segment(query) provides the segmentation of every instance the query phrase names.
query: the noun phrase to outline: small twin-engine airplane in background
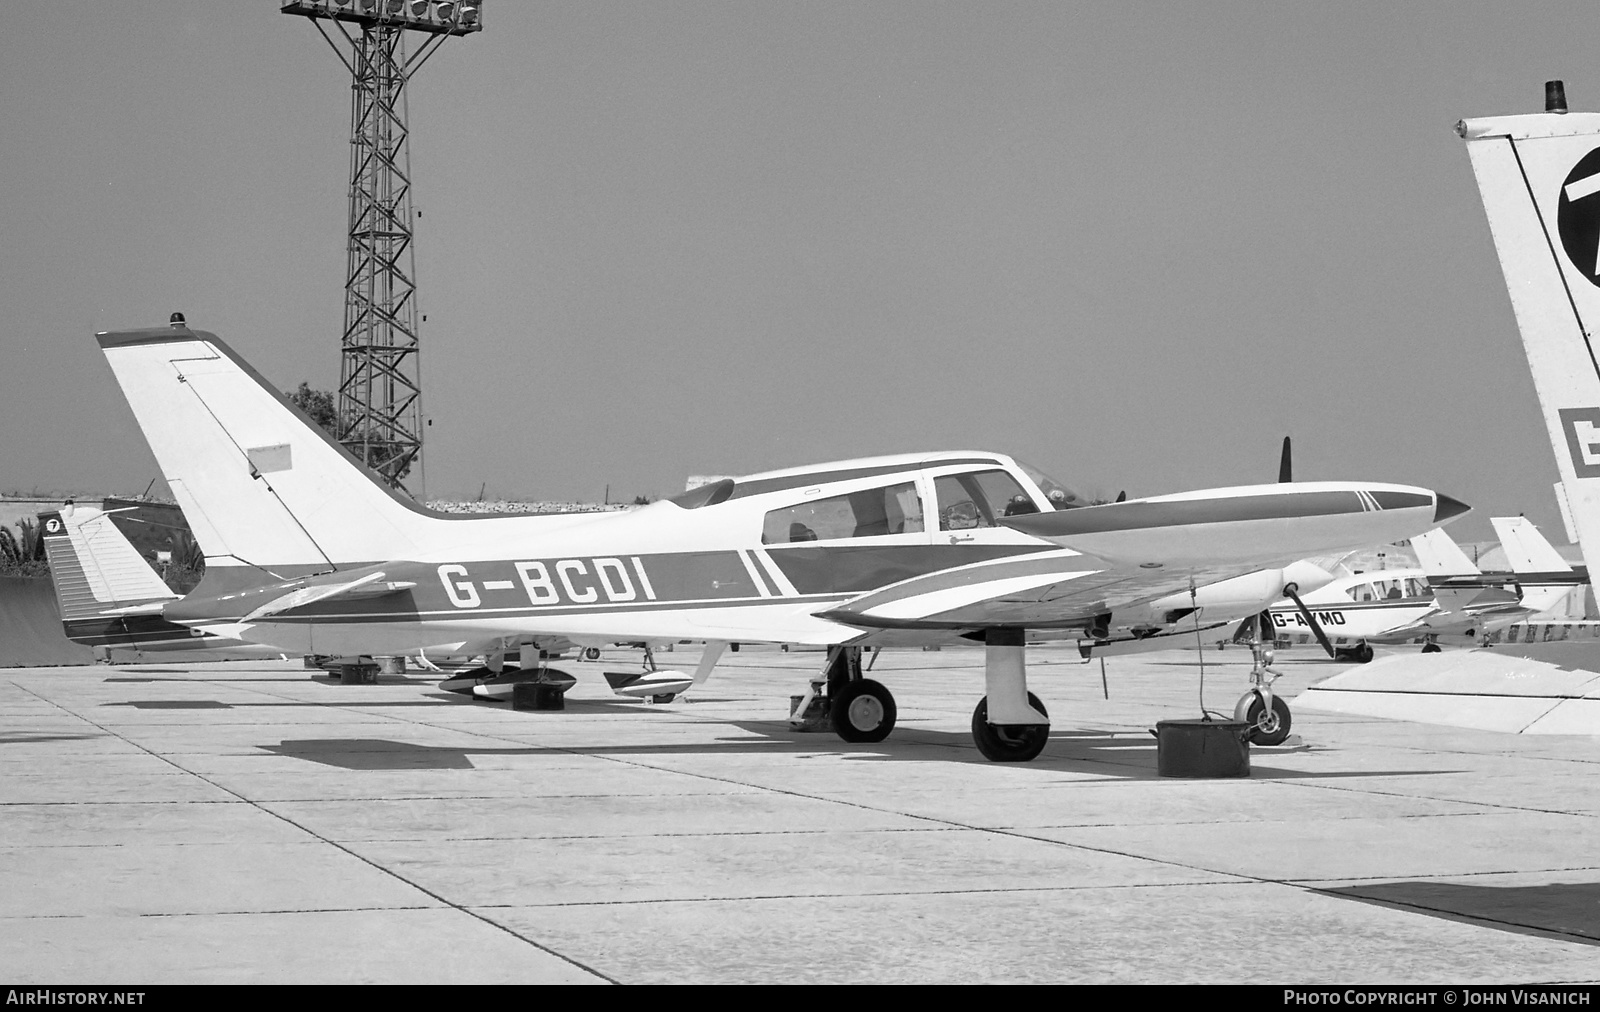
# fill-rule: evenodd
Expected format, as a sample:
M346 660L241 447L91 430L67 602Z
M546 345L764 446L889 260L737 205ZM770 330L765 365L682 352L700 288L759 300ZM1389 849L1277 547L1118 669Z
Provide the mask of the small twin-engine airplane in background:
M860 674L860 648L966 640L986 643L986 692L971 721L982 754L999 762L1031 759L1045 745L1050 718L1026 682L1025 649L1030 637L1142 638L1211 620L1255 613L1298 580L1326 581L1294 560L1410 537L1466 511L1462 503L1423 488L1377 483L1308 482L1217 489L1088 506L1064 486L1002 455L978 452L926 453L861 459L725 479L625 513L477 517L432 513L386 488L214 335L177 325L98 335L99 343L206 557L206 577L193 593L160 609L170 622L295 653L476 654L555 637L581 645L672 639L828 645L827 708L832 727L848 741L881 741L895 725L896 705L888 689ZM1270 690L1259 688L1255 709L1272 713Z
M1277 644L1320 644L1332 659L1365 663L1373 658L1372 644L1421 643L1423 652L1436 652L1446 645L1465 647L1481 645L1486 634L1556 607L1586 575L1573 571L1531 523L1520 517L1491 519L1503 543L1511 572L1483 573L1440 527L1409 539L1420 566L1342 575L1297 601L1282 601L1267 609Z
M1491 517L1510 571L1482 572L1441 529L1412 541L1441 608L1437 615L1426 617L1416 631L1427 635L1434 631L1459 634L1470 640L1481 641L1486 634L1545 613L1564 605L1575 587L1587 583L1587 571L1574 570L1529 520L1523 517ZM1437 639L1428 639L1429 646L1437 645Z

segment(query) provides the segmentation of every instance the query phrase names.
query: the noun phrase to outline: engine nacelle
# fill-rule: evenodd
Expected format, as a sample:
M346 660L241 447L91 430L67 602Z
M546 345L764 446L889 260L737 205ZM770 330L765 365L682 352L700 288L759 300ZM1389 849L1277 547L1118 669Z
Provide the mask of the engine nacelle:
M1263 570L1197 587L1193 595L1186 591L1165 596L1149 604L1150 620L1164 625L1189 614L1198 606L1206 618L1244 617L1255 613L1283 598L1285 585L1294 584L1302 596L1331 582L1335 578L1317 565L1301 560L1281 569Z

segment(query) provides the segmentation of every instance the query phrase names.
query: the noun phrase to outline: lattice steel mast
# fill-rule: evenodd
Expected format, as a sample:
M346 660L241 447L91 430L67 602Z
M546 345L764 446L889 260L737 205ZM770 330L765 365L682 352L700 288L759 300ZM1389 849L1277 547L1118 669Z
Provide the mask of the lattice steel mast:
M351 153L345 305L337 411L340 441L394 487L406 489L408 476L420 497L423 488L421 462L422 432L419 313L417 301L405 84L447 38L481 31L481 3L437 2L433 0L300 0L282 5L281 12L308 17L352 74ZM412 53L406 53L408 32L419 33L423 41Z

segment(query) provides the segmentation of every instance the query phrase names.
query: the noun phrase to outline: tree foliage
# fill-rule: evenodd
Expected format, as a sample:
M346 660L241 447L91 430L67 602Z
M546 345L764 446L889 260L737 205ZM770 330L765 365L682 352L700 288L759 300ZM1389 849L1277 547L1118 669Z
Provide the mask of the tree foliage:
M330 391L310 389L308 382L302 381L296 391L286 392L287 398L314 422L336 439L338 438L338 422L334 395Z
M356 433L342 434L335 394L330 391L312 389L304 380L295 391L286 391L284 396L334 439L341 442L359 459L363 459L363 449ZM365 464L382 475L386 463L403 451L392 444L379 443L366 448ZM409 474L413 461L407 460L395 476L396 481L402 480Z

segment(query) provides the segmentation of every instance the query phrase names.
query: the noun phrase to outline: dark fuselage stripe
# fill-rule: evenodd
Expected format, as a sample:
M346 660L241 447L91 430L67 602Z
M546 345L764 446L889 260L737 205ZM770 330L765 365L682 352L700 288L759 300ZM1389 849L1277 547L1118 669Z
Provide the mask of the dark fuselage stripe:
M729 598L700 601L639 602L602 605L569 605L538 607L440 609L353 613L347 612L310 612L310 607L263 617L258 624L318 624L369 623L488 618L543 618L551 616L577 615L581 616L663 612L774 606L812 603L823 605L849 599L849 595L820 595L807 597ZM190 619L196 626L238 620L218 617L211 619Z
M1353 490L1283 494L1267 494L1185 501L1116 503L1055 512L1006 518L1001 523L1025 533L1043 537L1056 537L1192 525L1339 515L1366 512L1361 496ZM1427 505L1422 496L1415 496L1418 506Z

